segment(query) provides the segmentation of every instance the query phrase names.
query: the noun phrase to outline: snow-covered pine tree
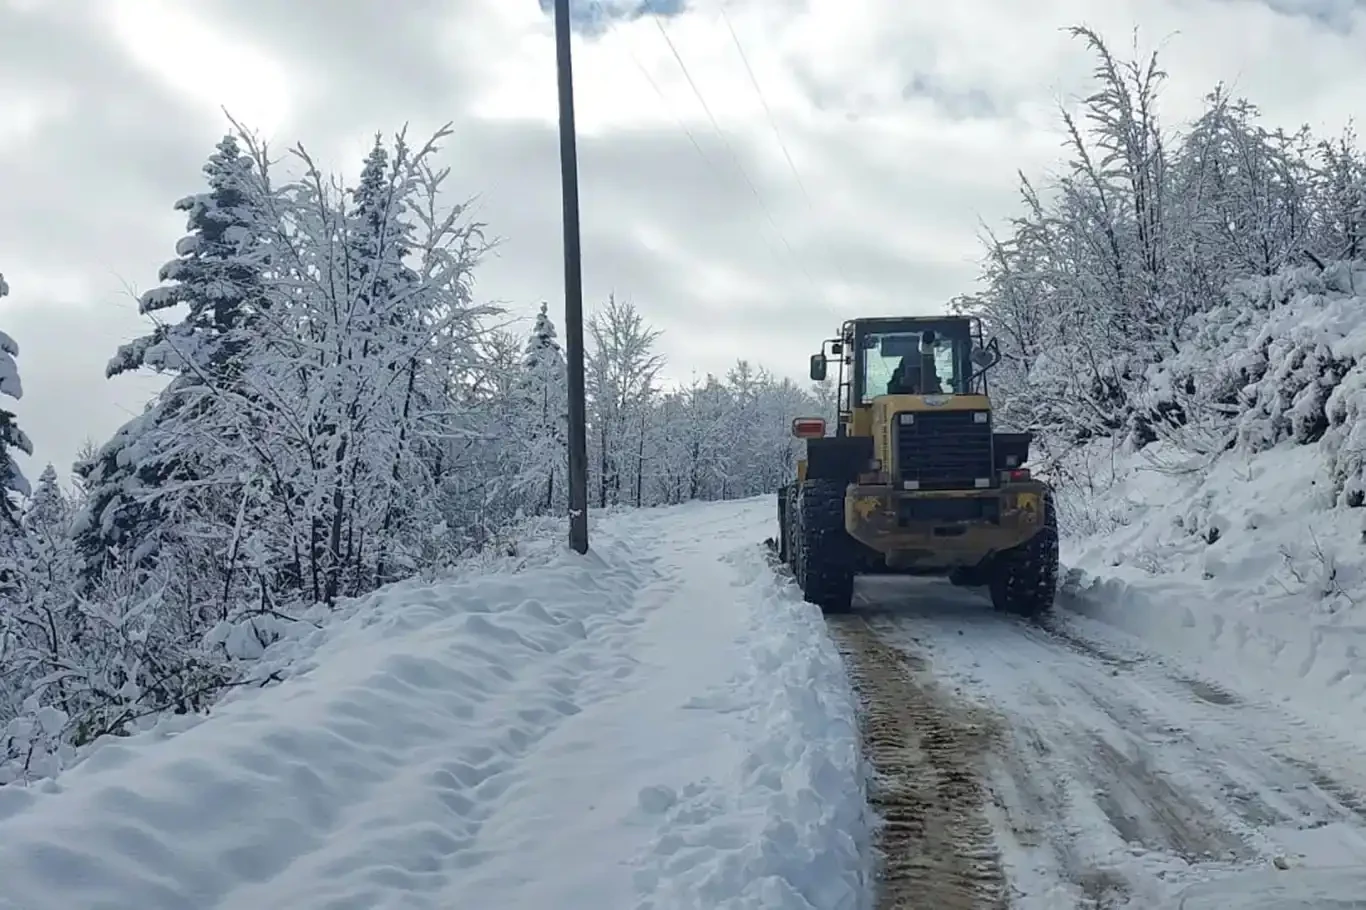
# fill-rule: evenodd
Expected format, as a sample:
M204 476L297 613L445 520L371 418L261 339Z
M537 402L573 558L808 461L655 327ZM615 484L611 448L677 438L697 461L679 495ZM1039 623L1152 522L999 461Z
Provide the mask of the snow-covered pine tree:
M0 540L4 540L4 535L12 533L18 522L17 506L13 497L28 495L29 485L14 456L17 451L32 455L32 443L18 425L16 414L0 406ZM0 396L17 400L22 397L23 389L16 360L19 350L17 343L6 332L0 331ZM8 295L10 288L0 273L0 299Z
M242 154L237 138L228 134L219 143L203 169L209 190L179 200L174 208L187 213L187 235L176 244L177 257L160 268L162 284L140 296L140 312L151 317L182 305L186 313L177 323L159 322L151 333L121 347L105 369L109 377L145 367L174 378L144 413L122 427L92 460L77 466L88 498L73 527L87 583L98 579L114 551L138 565L149 566L161 543L174 534L170 521L232 522L237 477L225 457L236 441L249 440L260 404L240 382L250 342L253 321L264 312L264 248L259 241L261 215L257 202L260 183L252 159Z
M70 533L71 506L59 484L55 467L49 463L40 475L21 519L24 535L16 554L18 570L23 579L9 606L18 617L11 640L14 646L8 665L15 668L19 677L11 681L11 691L25 698L33 693L28 687L46 679L59 696L47 701L57 703L68 716L79 709L76 693L83 688L71 664L62 661L75 655L85 627L81 611L76 608L73 583L74 551Z
M60 529L64 532L66 523L69 519L69 503L60 486L54 464L48 463L40 475L24 512L23 523L27 528L48 530Z
M22 582L17 560L21 548L23 533L19 520L19 500L30 492L29 485L15 458L16 453L32 454L32 443L19 426L15 413L0 405L0 595L10 596ZM0 400L6 397L17 400L22 397L23 389L16 359L20 351L12 337L0 329ZM0 658L4 657L4 640L7 636L5 610L0 607ZM0 273L0 298L7 296L10 288Z
M139 312L152 316L177 306L186 306L185 315L176 323L160 323L153 332L121 347L105 371L110 376L145 367L164 373L196 376L207 382L217 382L237 369L234 361L249 341L244 327L264 306L262 270L267 259L260 238L258 196L260 180L252 160L243 153L235 135L224 135L203 169L209 191L178 199L173 208L187 213L187 235L176 244L176 257L162 266L158 278L164 283L140 296Z
M522 414L516 442L522 447L518 483L533 514L544 514L566 500L568 399L566 363L554 323L549 317L547 303L542 303L532 331L526 342L516 394L518 407Z

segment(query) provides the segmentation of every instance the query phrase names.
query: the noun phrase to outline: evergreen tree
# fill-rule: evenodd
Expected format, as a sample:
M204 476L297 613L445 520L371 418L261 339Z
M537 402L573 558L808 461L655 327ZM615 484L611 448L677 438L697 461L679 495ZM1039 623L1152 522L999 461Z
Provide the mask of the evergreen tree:
M16 450L32 455L32 443L19 427L14 413L0 406L0 524L12 527L17 524L18 516L12 497L28 495L29 485L13 454ZM0 330L0 395L19 400L22 396L23 390L15 358L19 355L18 344L7 334ZM0 299L8 295L9 287L0 274ZM10 532L0 529L0 541Z
M370 311L385 314L392 323L402 323L403 306L418 289L420 278L404 261L411 253L411 230L401 219L403 205L412 188L400 186L398 173L391 167L388 153L377 135L375 144L365 161L357 186L351 192L353 207L350 214L349 241L350 260L354 267L354 294Z
M255 178L253 161L242 153L235 137L227 134L219 143L203 169L208 181L208 191L179 199L173 208L187 213L187 235L176 244L177 257L163 265L158 275L162 285L143 294L138 305L142 314L154 314L182 304L188 309L183 319L121 347L106 369L108 377L147 366L159 372L197 376L202 382L218 378L245 343L244 327L263 304L262 281L263 249L258 240L259 214L253 202Z
M523 466L523 483L532 488L530 498L537 513L549 512L566 496L565 481L567 473L567 368L555 327L543 301L532 331L525 346L516 405L523 416L522 443L525 447Z
M179 199L174 208L187 213L187 235L176 244L177 257L162 266L158 277L166 283L143 294L139 311L150 315L183 304L187 314L177 323L159 325L149 334L121 347L105 369L109 378L140 367L175 376L145 413L125 424L94 458L76 466L88 498L73 527L87 582L98 578L111 553L121 551L145 565L170 529L165 522L172 509L162 498L218 471L223 438L205 440L191 430L194 422L203 420L215 401L240 373L252 318L263 310L262 249L258 239L259 217L253 202L254 166L230 134L221 140L204 168L209 191Z
M68 516L68 502L60 487L55 467L49 462L40 475L31 497L24 515L24 523L27 528L36 531L44 531L63 528Z

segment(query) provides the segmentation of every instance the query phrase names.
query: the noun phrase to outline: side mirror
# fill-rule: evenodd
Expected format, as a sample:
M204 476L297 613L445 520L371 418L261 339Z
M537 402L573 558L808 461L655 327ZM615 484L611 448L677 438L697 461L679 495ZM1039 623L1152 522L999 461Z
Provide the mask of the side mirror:
M810 359L809 375L812 381L819 382L825 380L827 373L827 361L824 353L812 355Z

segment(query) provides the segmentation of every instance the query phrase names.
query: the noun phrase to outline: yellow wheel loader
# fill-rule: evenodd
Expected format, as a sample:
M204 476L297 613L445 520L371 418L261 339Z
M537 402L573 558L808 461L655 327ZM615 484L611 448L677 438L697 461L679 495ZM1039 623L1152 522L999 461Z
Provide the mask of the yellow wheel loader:
M798 462L796 478L778 491L778 556L790 567L806 600L830 614L850 609L855 577L862 575L939 575L958 585L986 587L997 609L1030 618L1046 612L1054 602L1058 571L1058 537L1052 488L1034 477L1026 465L1032 438L1028 433L996 432L985 374L1001 359L996 340L984 344L981 322L974 317L863 318L845 322L838 337L826 340L810 363L810 378L823 382L832 358L838 365L838 419L832 435L821 417L794 419L791 432L806 441L806 457Z

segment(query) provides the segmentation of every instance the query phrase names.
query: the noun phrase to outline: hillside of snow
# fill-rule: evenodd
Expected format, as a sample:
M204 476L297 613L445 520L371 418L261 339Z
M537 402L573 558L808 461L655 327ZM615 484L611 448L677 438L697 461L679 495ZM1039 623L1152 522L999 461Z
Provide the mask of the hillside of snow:
M31 786L0 787L0 907L28 910L241 908L584 908L696 906L849 910L867 905L868 826L852 694L819 613L771 571L760 542L772 529L768 498L717 508L699 504L623 513L595 522L593 552L582 558L560 547L432 584L404 581L359 599L306 636L281 640L260 659L286 677L279 685L238 689L204 717L168 719L146 733L102 740L62 776Z
M1099 439L1068 454L1059 467L1065 537L1064 605L1137 634L1171 653L1186 656L1241 686L1261 689L1341 727L1360 728L1366 720L1366 516L1363 506L1363 454L1366 442L1366 263L1337 263L1324 270L1312 266L1241 284L1228 304L1193 319L1176 355L1149 371L1145 405L1156 418L1158 441L1141 446L1117 439Z

